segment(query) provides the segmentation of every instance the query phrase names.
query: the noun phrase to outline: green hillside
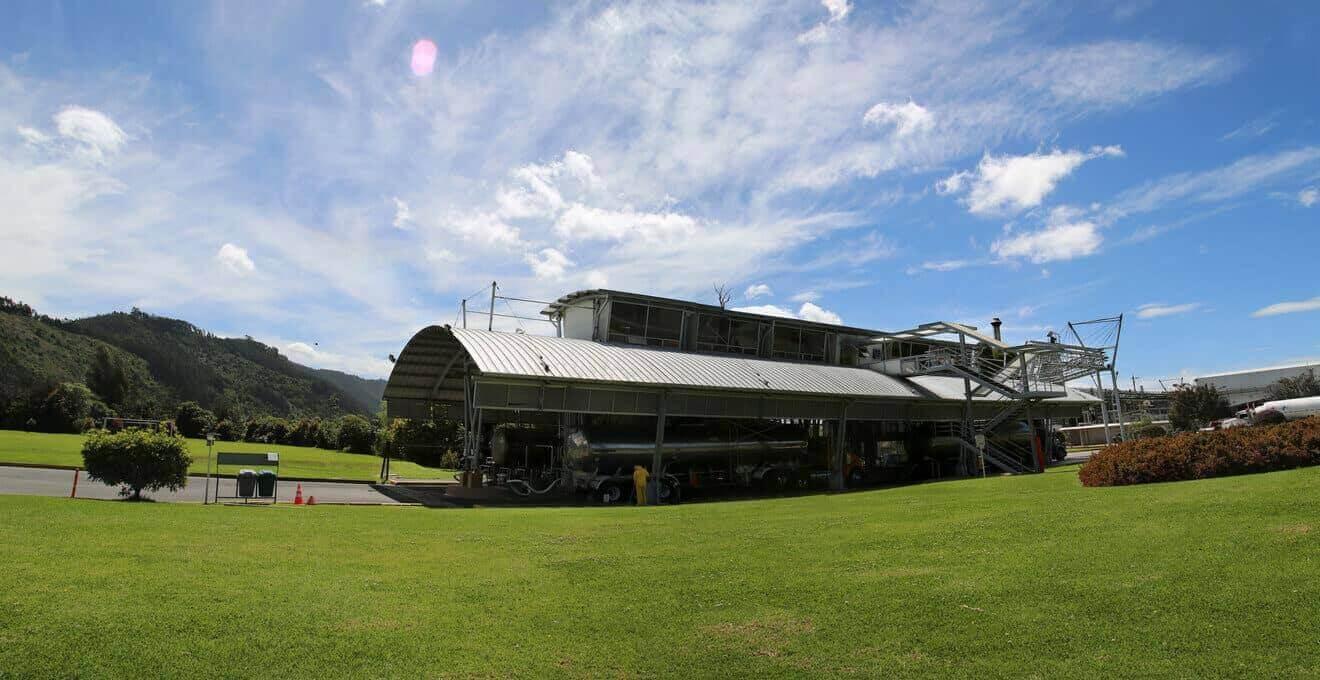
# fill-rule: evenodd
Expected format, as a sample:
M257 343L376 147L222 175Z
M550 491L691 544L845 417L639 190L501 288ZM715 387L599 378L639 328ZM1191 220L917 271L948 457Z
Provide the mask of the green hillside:
M39 397L60 382L84 382L99 350L104 348L115 362L122 362L128 385L128 396L115 406L120 415L150 417L169 413L178 402L195 401L209 409L230 415L331 416L346 413L374 413L385 382L302 366L279 354L276 349L249 338L220 338L181 320L150 315L136 310L61 321L37 315L24 305L6 300L0 312L0 403Z

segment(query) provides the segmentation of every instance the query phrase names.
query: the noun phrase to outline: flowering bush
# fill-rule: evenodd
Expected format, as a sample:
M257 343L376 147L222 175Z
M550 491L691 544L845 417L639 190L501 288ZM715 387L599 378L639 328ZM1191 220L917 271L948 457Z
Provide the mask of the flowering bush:
M1234 428L1210 432L1189 432L1166 437L1132 440L1111 445L1098 452L1080 468L1079 476L1084 486L1110 486L1196 479L1289 469L1320 464L1320 416L1274 425Z

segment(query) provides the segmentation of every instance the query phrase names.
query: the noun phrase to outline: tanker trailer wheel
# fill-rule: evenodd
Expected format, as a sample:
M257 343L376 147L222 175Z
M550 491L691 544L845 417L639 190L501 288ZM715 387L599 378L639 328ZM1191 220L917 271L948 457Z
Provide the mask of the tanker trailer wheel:
M612 505L621 503L627 499L627 494L621 485L614 482L605 482L600 485L596 493L597 500L602 504L608 505Z
M658 490L659 496L659 500L661 504L679 504L681 496L681 488L678 483L672 480L666 479L661 482Z
M777 493L782 492L789 488L789 479L786 473L781 470L769 470L763 475L762 480L763 488L767 491Z

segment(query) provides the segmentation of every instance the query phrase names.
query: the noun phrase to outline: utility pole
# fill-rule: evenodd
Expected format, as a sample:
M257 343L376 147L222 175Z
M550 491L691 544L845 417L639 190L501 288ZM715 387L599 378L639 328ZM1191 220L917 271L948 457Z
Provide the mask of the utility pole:
M493 330L494 308L496 296L497 282L492 281L491 288L491 292L489 312L488 330Z

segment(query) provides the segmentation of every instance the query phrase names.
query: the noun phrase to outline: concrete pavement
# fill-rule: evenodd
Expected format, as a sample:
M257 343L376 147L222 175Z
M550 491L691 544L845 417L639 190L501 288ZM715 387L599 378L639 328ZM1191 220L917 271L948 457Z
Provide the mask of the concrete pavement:
M69 496L75 472L69 470L0 466L0 494L56 496ZM396 503L397 501L376 490L371 484L343 482L302 482L304 499L314 495L319 503ZM173 502L202 502L207 478L200 476L189 476L187 486L176 493L166 490L143 493L155 500ZM119 499L118 489L88 479L84 470L79 477L77 498ZM279 503L292 502L297 488L297 482L281 481L276 489ZM234 478L221 479L221 494L234 496ZM211 494L215 493L214 481L211 486ZM224 499L229 503L235 499Z

